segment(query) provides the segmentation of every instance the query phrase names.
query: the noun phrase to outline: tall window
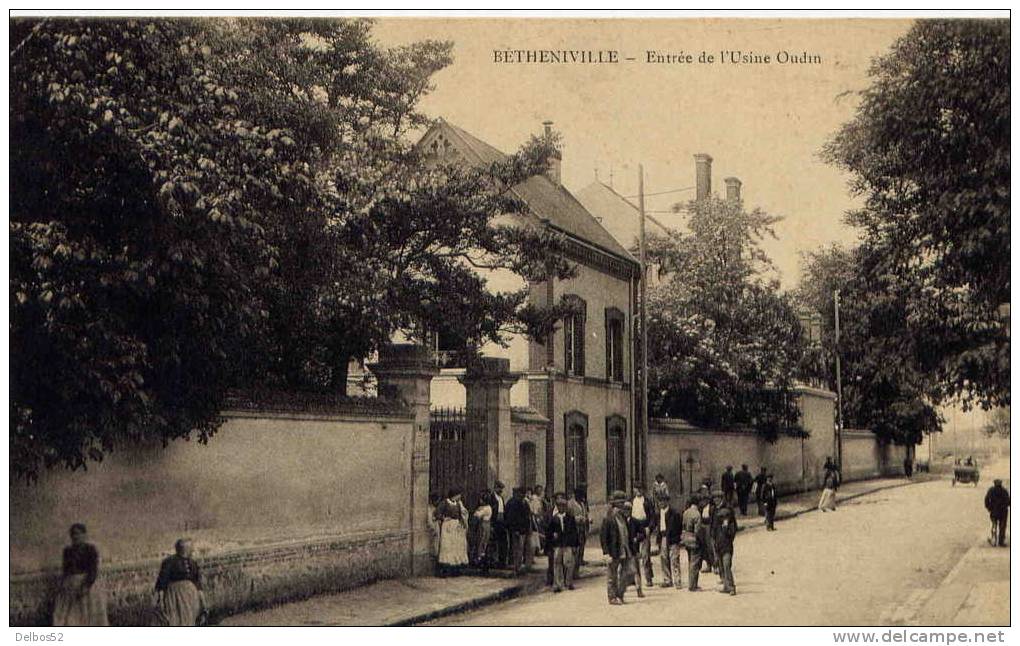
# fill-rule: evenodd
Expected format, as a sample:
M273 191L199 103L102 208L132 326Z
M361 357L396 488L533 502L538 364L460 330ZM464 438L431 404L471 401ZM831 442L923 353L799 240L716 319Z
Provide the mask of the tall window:
M620 382L624 381L624 317L622 312L615 308L609 308L605 311L606 331L606 380Z
M607 495L611 494L613 490L621 490L626 491L626 452L625 448L626 426L626 420L620 416L613 416L606 419L606 473Z
M585 340L586 302L576 295L568 295L563 298L572 307L572 311L564 317L564 341L565 357L564 366L567 373L579 376L585 375L585 356L584 352Z
M565 483L567 491L572 491L578 487L587 487L587 455L586 444L588 421L587 416L580 412L574 411L565 415L565 457L566 461L565 468Z
M535 444L531 442L524 442L520 444L519 455L519 460L520 474L519 485L530 489L535 486L537 478L537 456Z

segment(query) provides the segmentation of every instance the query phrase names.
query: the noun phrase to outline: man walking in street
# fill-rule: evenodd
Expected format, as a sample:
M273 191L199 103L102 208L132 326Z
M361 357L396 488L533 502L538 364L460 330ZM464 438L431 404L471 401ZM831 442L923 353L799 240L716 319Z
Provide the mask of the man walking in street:
M510 550L510 539L505 520L505 511L506 502L504 498L505 486L501 481L495 481L492 500L493 504L492 514L492 529L493 539L496 545L496 552L495 556L497 568L504 568L508 566Z
M627 524L622 512L623 506L627 501L624 491L615 491L611 494L609 502L611 506L602 523L600 533L600 542L604 556L608 559L607 568L607 592L610 605L623 605L624 601L625 583L624 577L626 564L631 555L629 544L630 540Z
M698 499L692 496L688 502L688 507L682 516L682 528L681 541L688 554L688 591L699 591L698 583L702 561L701 552L702 547L699 538L701 522L701 511L698 506Z
M553 563L553 592L561 592L564 588L574 590L573 580L575 571L574 560L579 539L576 518L568 512L568 502L565 493L556 493L555 498L555 509L549 519L547 530L547 541L552 551L551 556Z
M989 511L992 523L992 536L988 542L1001 547L1005 545L1005 538L1010 500L1010 496L1007 490L1003 487L1001 479L995 479L993 485L985 495L985 507Z
M659 585L665 589L674 585L678 589L682 588L681 563L681 555L684 551L681 543L682 527L682 515L670 506L670 499L668 494L660 500L660 507L649 528L649 532L654 535L658 543L660 552L660 563L663 580Z
M734 477L735 481L737 496L741 515L746 516L748 503L754 480L752 474L749 472L748 465L743 464L740 471Z
M579 542L576 552L574 562L575 566L574 571L574 578L578 577L579 569L584 563L585 546L587 539L590 525L588 508L586 500L586 495L583 488L578 487L574 489L568 501L568 513L574 516L579 534Z
M762 496L767 477L767 470L764 466L760 468L760 472L754 479L756 503L757 503L758 516L765 516L765 508Z
M631 502L632 506L631 517L634 521L634 528L640 531L641 540L637 544L638 549L635 555L636 559L637 572L636 576L644 575L647 586L651 587L653 583L653 573L651 561L651 540L648 528L655 513L655 504L644 494L644 486L636 483L633 490L634 496Z
M734 539L738 529L735 512L724 500L716 515L716 524L714 530L714 538L715 550L720 566L720 576L723 586L720 592L736 595L736 591L732 568Z
M778 501L777 494L774 484L772 474L768 474L764 485L762 488L762 502L765 511L766 529L769 531L775 531L774 523L775 519Z
M723 502L732 508L736 503L736 484L732 465L727 465L725 471L721 477L721 487L723 498Z
M524 488L516 487L510 500L506 503L505 522L511 537L512 553L512 569L515 576L526 574L530 571L533 560L534 552L529 546L531 527L531 510L524 496Z

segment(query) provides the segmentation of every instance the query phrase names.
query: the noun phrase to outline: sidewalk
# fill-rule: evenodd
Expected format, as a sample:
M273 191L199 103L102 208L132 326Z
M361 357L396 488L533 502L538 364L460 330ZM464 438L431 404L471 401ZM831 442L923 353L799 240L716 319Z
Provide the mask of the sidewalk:
M515 579L507 572L494 572L488 577L466 575L453 578L423 577L400 580L385 580L333 595L323 595L266 609L229 616L217 623L223 626L404 626L413 625L517 597L538 594L554 594L545 585L545 558L537 559L530 575ZM580 571L579 580L600 576L605 570L585 565Z
M538 558L532 575L517 580L505 572L493 572L489 577L467 576L452 578L423 577L401 580L385 580L333 595L323 595L262 610L247 612L224 618L218 625L231 626L304 626L317 625L346 626L404 626L418 624L517 597L538 594L554 594L545 585L545 558ZM884 489L908 485L924 479L907 480L901 477L848 483L841 487L837 497L837 504ZM817 509L819 492L813 491L781 498L776 519L783 520ZM586 551L589 556L589 564L581 568L580 579L604 576L598 534L589 534ZM764 527L764 518L755 515L744 517L737 515L742 530Z

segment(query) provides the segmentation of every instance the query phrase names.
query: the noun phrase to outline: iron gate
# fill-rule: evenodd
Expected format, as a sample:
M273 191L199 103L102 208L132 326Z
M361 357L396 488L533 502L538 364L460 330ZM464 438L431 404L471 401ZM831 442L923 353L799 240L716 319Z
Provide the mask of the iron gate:
M450 489L457 488L463 490L465 503L469 509L474 507L480 494L487 486L487 457L486 434L484 413L452 408L439 408L430 410L430 493L445 497Z

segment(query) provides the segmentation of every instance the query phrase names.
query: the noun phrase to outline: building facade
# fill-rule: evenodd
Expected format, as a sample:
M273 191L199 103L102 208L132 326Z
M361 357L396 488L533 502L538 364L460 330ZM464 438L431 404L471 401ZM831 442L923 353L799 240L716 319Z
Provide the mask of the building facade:
M633 328L640 268L634 258L559 181L560 156L550 160L550 170L544 175L534 176L511 189L528 206L533 225L546 226L565 237L568 259L577 267L575 276L567 280L555 280L527 285L530 303L548 308L565 300L574 304L573 313L560 322L555 332L543 340L514 335L507 347L489 344L480 349L483 356L507 359L516 381L510 390L513 438L501 438L501 442L514 442L513 460L496 470L496 477L509 486L543 484L551 491L585 488L592 504L604 503L612 489L627 489L639 464L640 449L635 438ZM427 131L418 144L427 156L479 166L503 160L505 154L473 135L441 119ZM435 408L458 408L466 405L465 369L456 345L446 343L441 334L432 340L442 371L432 382L432 403ZM525 286L517 276L492 271L485 276L494 289L514 289Z

